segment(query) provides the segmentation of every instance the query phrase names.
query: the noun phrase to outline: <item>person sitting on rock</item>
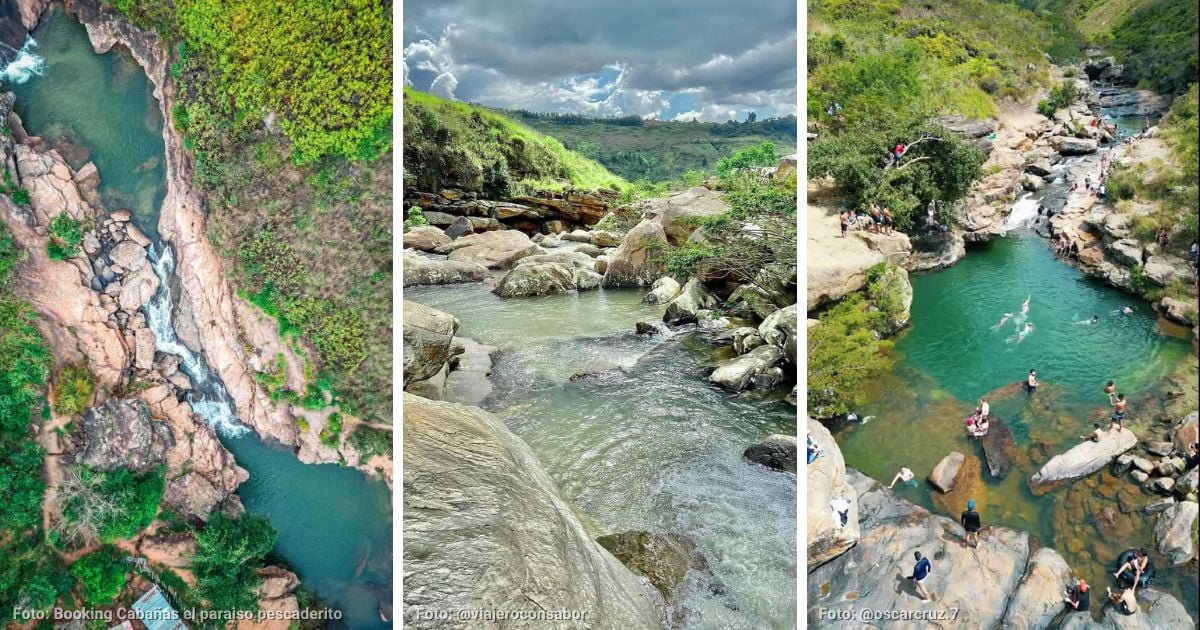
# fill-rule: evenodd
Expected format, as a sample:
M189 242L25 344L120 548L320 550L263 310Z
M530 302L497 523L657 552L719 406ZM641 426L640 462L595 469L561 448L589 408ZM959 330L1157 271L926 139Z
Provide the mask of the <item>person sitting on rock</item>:
M1088 611L1090 607L1090 588L1084 579L1077 579L1075 585L1068 589L1064 600L1071 608L1074 612L1084 611Z
M1094 423L1094 430L1091 434L1084 436L1080 436L1080 440L1089 441L1100 442L1104 432L1101 427L1101 423Z
M1112 592L1111 588L1106 588L1109 600L1113 604L1120 610L1122 614L1129 616L1138 612L1138 606L1136 598L1136 583L1125 589L1119 593Z
M987 435L989 427L988 417L982 416L977 418L973 435L975 437L982 437Z
M1184 471L1188 471L1200 464L1200 444L1194 443L1187 447L1184 456L1185 462Z
M1143 548L1138 550L1133 558L1121 565L1115 573L1113 574L1115 578L1122 579L1122 575L1129 571L1134 572L1133 583L1136 586L1141 578L1141 576L1146 570L1149 564L1149 558L1146 550Z
M816 459L822 455L821 448L813 440L811 433L810 431L807 435L807 463L809 464L813 463Z

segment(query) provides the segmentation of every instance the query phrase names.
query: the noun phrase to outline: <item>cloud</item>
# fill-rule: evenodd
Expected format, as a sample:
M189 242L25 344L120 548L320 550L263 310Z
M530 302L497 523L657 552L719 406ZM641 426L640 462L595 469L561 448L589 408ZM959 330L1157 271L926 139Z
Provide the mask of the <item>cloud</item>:
M451 99L455 98L454 90L457 88L458 82L454 75L448 72L446 72L438 75L430 85L429 92L437 96L444 98Z
M796 2L773 0L750 7L725 0L662 0L634 3L618 0L410 0L406 4L403 64L406 80L419 89L440 89L463 99L494 106L602 115L674 116L694 112L704 117L728 119L728 112L758 108L760 116L791 114L796 110Z

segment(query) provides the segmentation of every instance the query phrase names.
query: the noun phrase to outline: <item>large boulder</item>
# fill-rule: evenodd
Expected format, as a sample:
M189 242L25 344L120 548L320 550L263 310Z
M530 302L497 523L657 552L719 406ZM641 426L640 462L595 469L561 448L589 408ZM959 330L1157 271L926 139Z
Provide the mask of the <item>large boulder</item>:
M987 628L997 627L1022 577L1029 555L1029 534L1000 527L985 528L978 549L961 545L964 533L958 522L934 514L901 498L870 478L851 469L846 472L858 497L861 537L853 548L830 562L810 571L808 578L808 622L810 627L855 629L865 626L855 611L866 610L947 615L956 614L956 627ZM932 560L933 570L925 584L934 601L925 605L906 576L912 574L915 550ZM980 576L980 567L986 567L985 575L975 580L963 576ZM810 523L814 509L810 503Z
M758 386L777 385L780 378L769 378L764 382L760 382L755 378L778 370L777 366L784 360L784 351L772 345L762 345L745 354L738 357L714 370L709 378L710 381L733 391L744 391L753 385Z
M1067 137L1058 138L1059 143L1058 150L1061 155L1066 156L1082 155L1096 153L1098 146L1096 140Z
M758 329L758 336L766 343L774 346L784 351L788 359L795 366L797 362L797 308L794 304L777 310L767 317L760 325Z
M752 462L778 470L795 474L797 470L797 439L790 435L772 434L762 441L747 448L743 453L743 457Z
M696 321L699 311L713 308L717 302L715 298L698 279L692 278L686 283L681 291L667 306L663 321L672 325L679 325Z
M1000 478L1006 475L1012 466L1012 461L1016 453L1014 437L1006 422L994 415L989 415L989 432L980 439L981 445L987 465L989 474L994 478Z
M648 629L661 627L661 611L656 605L658 595L593 539L565 501L531 449L494 416L480 409L404 395L403 505L405 610L489 609L495 611L527 611L531 601L546 610L603 610L603 627ZM443 628L445 622L408 615L404 627L423 629Z
M1165 557L1169 558L1172 564L1178 565L1186 563L1196 557L1195 535L1198 503L1194 501L1180 501L1158 514L1155 532L1159 552Z
M1104 431L1099 441L1083 441L1067 451L1052 458L1030 479L1030 485L1035 488L1063 480L1085 476L1101 469L1119 455L1133 448L1137 443L1137 437L1128 427L1121 431L1114 429Z
M403 378L405 387L414 382L429 379L441 370L449 358L452 339L459 326L458 320L450 315L416 302L405 300L403 306L403 342L404 346Z
M438 253L448 252L450 261L474 262L491 269L507 269L513 267L519 259L539 253L540 249L537 244L533 243L525 233L517 230L498 230L469 235L459 238L447 245L437 248Z
M135 271L127 275L122 282L120 290L117 296L117 302L121 309L128 313L135 313L148 301L152 298L160 286L160 282L151 265L143 265Z
M533 264L520 264L506 273L493 290L495 294L505 298L548 295L575 290L576 286L571 268L560 263L546 262Z
M414 227L403 234L403 247L406 249L414 249L422 251L431 252L442 246L450 243L453 240L448 236L439 228L432 226Z
M669 276L665 276L655 281L651 288L651 291L645 294L642 301L649 304L666 304L675 298L680 293L681 288L678 282Z
M807 509L807 571L811 574L823 565L840 556L856 544L860 537L860 503L858 493L849 481L843 457L837 444L830 433L819 421L809 418L807 422L807 432L823 454L806 467ZM850 504L847 521L843 526L830 504L836 499L846 499Z
M698 227L700 221L719 216L729 211L729 206L724 202L722 193L702 187L694 187L667 197L648 200L643 204L643 214L662 225L668 241L674 245L683 245Z
M144 402L138 399L114 399L109 400L102 405L90 408L82 415L80 423L85 445L78 458L79 463L106 471L122 466L138 472L146 470L164 462L168 450L175 445L171 429L165 423L153 421Z
M1200 437L1200 429L1198 429L1198 421L1200 421L1200 412L1193 411L1176 423L1172 430L1172 442L1175 448L1180 452L1186 452L1188 446L1197 443L1198 437Z
M1105 607L1101 622L1094 621L1090 613L1072 613L1066 616L1060 626L1060 630L1160 630L1180 628L1196 628L1195 621L1190 617L1182 603L1170 595L1153 588L1137 590L1139 613L1129 616L1120 613L1118 609L1112 606ZM1093 593L1093 606L1103 602L1103 593Z
M645 219L626 234L619 247L610 255L604 275L604 286L647 286L664 275L665 266L661 258L662 253L668 245L666 233L662 225L649 219Z
M1166 255L1155 255L1147 258L1143 268L1146 278L1157 285L1166 287L1176 282L1189 283L1192 277L1192 271L1188 261L1178 257Z
M928 481L943 493L949 492L953 489L955 480L965 460L965 455L958 452L952 452L946 456L933 468L928 477Z
M1064 609L1063 592L1071 582L1071 570L1067 563L1053 548L1041 548L1033 554L1015 593L1011 597L1004 616L1002 627L1008 630L1036 630L1049 627L1054 618Z
M486 280L490 275L488 269L479 263L436 259L423 256L405 251L403 255L403 286L439 285L478 282Z
M667 605L674 608L686 602L689 573L699 575L711 581L713 575L707 561L692 538L678 533L657 533L642 531L631 531L597 537L596 541L636 574L643 576L658 590ZM676 610L679 619L683 618L682 611Z

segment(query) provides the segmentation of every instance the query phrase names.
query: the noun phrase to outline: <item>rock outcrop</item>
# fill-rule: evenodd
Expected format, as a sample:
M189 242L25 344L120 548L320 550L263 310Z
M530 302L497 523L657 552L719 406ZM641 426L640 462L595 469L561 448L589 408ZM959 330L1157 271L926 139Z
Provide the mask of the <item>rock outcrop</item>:
M404 345L403 378L405 389L411 383L431 378L443 368L450 356L451 341L459 325L457 319L450 315L416 302L405 300L403 306L403 341Z
M648 286L664 275L665 269L660 252L667 246L667 235L662 225L650 219L643 219L640 223L630 230L625 236L619 247L611 255L605 271L603 282L605 286L627 287L632 286Z
M1196 557L1196 540L1195 536L1198 504L1194 501L1182 501L1172 505L1158 514L1155 532L1159 553L1168 558L1175 565L1184 564Z
M809 418L807 422L807 431L822 453L814 462L806 464L807 511L807 566L810 588L813 583L811 574L822 566L845 553L860 540L860 506L858 493L849 480L841 452L829 431L817 420ZM832 506L833 500L843 500L849 502L844 525Z
M403 286L439 285L478 282L486 280L491 276L488 269L479 263L436 259L405 251L403 255Z
M688 579L709 582L710 588L719 587L706 559L693 539L685 535L673 533L657 533L641 531L633 531L602 536L596 539L599 544L611 553L634 573L645 577L663 598L673 622L680 623L687 613L685 585L691 587Z
M144 471L164 462L167 451L174 446L174 439L170 428L165 423L153 421L144 402L138 399L111 399L102 405L90 408L81 416L80 425L85 445L77 458L78 462L91 467L106 470L122 467L138 472Z
M928 481L934 486L944 493L950 492L954 487L956 478L965 460L965 455L958 452L952 452L946 456L933 468L928 477Z
M723 201L723 194L703 187L694 187L666 197L650 199L642 203L642 215L661 225L669 242L676 246L684 244L698 227L700 221L719 216L729 211L729 206Z
M656 606L657 594L593 539L563 499L529 447L509 431L501 420L479 409L404 395L404 412L404 583L405 627L441 628L443 621L421 619L419 611L486 608L494 610L528 610L530 600L543 609L604 611L599 627L641 629L661 628L662 611Z
M1072 582L1072 572L1065 560L1052 548L1042 548L1033 553L1017 588L1010 598L1001 626L1006 629L1017 630L1035 630L1049 627L1056 616L1064 609L1063 592Z
M456 239L452 243L436 248L435 252L449 254L448 260L458 262L477 263L489 269L510 269L522 258L536 254L541 251L537 244L533 243L525 233L515 230L504 230L470 235Z
M752 462L777 470L795 474L797 470L797 441L794 436L777 434L772 434L762 441L747 448L743 453L743 457Z
M1030 478L1030 486L1036 491L1039 486L1044 486L1058 481L1085 476L1099 470L1121 454L1133 448L1137 443L1137 437L1128 427L1121 431L1114 429L1105 431L1099 441L1083 441L1067 451L1052 458L1036 473Z

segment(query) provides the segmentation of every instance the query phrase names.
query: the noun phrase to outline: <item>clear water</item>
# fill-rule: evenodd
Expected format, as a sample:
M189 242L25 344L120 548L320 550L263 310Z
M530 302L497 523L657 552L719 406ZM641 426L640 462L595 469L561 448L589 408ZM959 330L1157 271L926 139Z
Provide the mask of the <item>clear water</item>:
M507 421L512 430L530 445L567 498L582 510L600 534L634 530L684 533L695 539L730 594L721 600L698 591L690 594L687 605L693 610L684 625L695 628L795 628L796 477L769 471L742 460L742 450L771 433L795 434L795 408L775 396L731 394L707 383L707 374L719 359L717 351L697 332L684 332L667 339L631 335L636 320L661 318L662 308L640 304L641 292L608 290L530 299L499 300L481 284L407 289L404 297L449 312L460 320L459 334L502 349L493 375L498 391L484 404ZM576 369L603 360L624 368L595 378L569 381Z
M392 627L379 619L380 601L390 606L392 571L390 492L382 482L368 480L360 471L332 465L304 465L292 453L266 446L234 418L224 386L198 355L178 341L172 326L173 304L169 284L174 264L173 252L159 244L153 257L154 269L164 284L146 307L147 321L155 334L157 351L180 355L183 368L197 386L192 408L219 431L223 442L251 476L237 491L249 513L267 516L279 533L275 553L299 575L306 587L344 614L348 628ZM129 208L142 231L154 235L164 189L162 125L157 104L142 70L127 53L117 50L98 56L92 50L83 27L54 6L33 34L38 45L26 48L44 58L40 74L31 74L25 83L5 84L17 94L16 108L29 134L44 136L75 168L94 160L101 174L101 194L108 209Z
M332 464L322 465L302 464L292 452L268 447L252 435L222 439L250 478L237 489L247 512L268 517L278 532L278 541L274 551L301 577L303 584L332 607L343 612L345 625L352 629L391 628L391 624L381 620L379 610L381 602L390 610L392 581L392 526L391 495L386 485L381 482L367 480L360 471Z
M912 326L897 339L897 369L874 382L873 401L858 412L876 417L867 423L840 426L837 437L848 464L887 484L902 465L924 477L951 450L983 458L982 449L965 435L964 420L981 396L989 401L992 413L1010 426L1017 446L1012 470L1003 480L979 479L973 488L952 501L974 498L986 522L1032 532L1040 544L1054 547L1091 584L1106 584L1104 570L1125 547L1153 547L1153 518L1118 513L1116 525L1102 525L1096 517L1105 506L1117 507L1119 498L1140 506L1153 498L1135 487L1127 477L1117 480L1106 472L1064 484L1037 498L1030 492L1026 481L1053 455L1064 451L1092 430L1093 422L1107 422L1111 409L1102 390L1110 378L1130 401L1126 425L1141 435L1164 435L1162 394L1164 382L1189 358L1188 331L1159 320L1146 304L1096 281L1056 259L1045 241L1022 228L1012 237L981 245L948 270L913 278ZM1196 585L1186 568L1171 569L1158 557L1158 586L1172 592L1196 615ZM955 518L965 506L949 504L927 485L899 489L907 499ZM1021 343L1015 339L1022 300L1032 296L1027 320L1036 327ZM1031 397L1018 386L1033 367L1042 387ZM1007 311L1016 316L998 329L992 329ZM1094 314L1100 315L1099 324L1080 324ZM1125 304L1135 307L1132 315L1118 314Z
M13 91L17 97L15 108L30 136L40 136L60 152L72 167L78 169L91 160L100 171L100 197L108 210L131 209L137 226L147 233L156 236L159 207L165 194L163 158L162 118L147 77L128 52L117 48L102 56L94 53L83 26L65 14L61 7L54 4L32 34L38 45L28 50L43 60L39 73L30 72L4 80L4 87Z

